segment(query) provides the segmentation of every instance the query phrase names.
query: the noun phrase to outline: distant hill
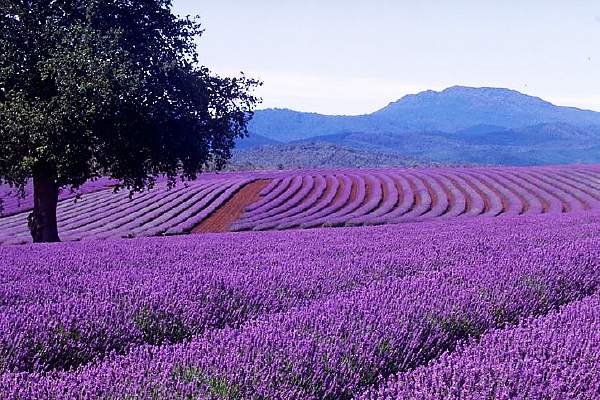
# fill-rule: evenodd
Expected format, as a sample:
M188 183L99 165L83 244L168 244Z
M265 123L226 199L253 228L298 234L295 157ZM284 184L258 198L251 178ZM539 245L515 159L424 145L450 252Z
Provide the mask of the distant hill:
M257 111L250 123L249 128L250 135L256 134L282 142L288 142L294 140L300 140L322 135L334 134L349 131L376 132L384 132L399 129L394 123L386 120L368 115L356 116L336 116L313 113L299 112L286 109L267 109Z
M511 90L498 88L475 88L456 86L439 92L429 91L406 96L371 114L356 116L333 116L279 109L262 110L257 112L249 127L250 135L283 143L326 142L349 148L398 154L408 159L425 159L443 163L471 163L513 165L530 165L572 163L576 162L591 163L600 163L600 113L569 107L556 106L546 101ZM258 147L247 143L244 149Z
M427 160L443 164L515 165L539 165L581 163L600 163L600 127L580 128L565 124L557 123L555 124L542 124L523 128L509 129L500 128L496 131L486 131L468 130L451 133L441 132L409 132L401 135L353 132L321 136L305 140L333 143L344 147L379 152L393 153L409 159Z
M405 96L371 115L375 117L395 121L402 121L413 129L424 130L438 130L451 132L482 124L513 128L544 123L561 122L577 126L600 125L600 113L569 107L563 107L554 105L537 97L529 96L513 90L498 88L477 88L458 86L454 86L440 92L426 91L418 94Z
M449 138L459 139L471 144L483 144L523 146L526 145L543 145L551 143L563 142L573 144L587 144L589 145L598 144L600 140L600 126L578 127L563 123L544 123L536 125L510 129L500 129L476 132L472 130L459 131L446 136Z
M266 145L273 145L282 143L276 140L271 139L261 135L254 133L249 136L242 139L237 139L235 148L240 150L242 149L246 149L258 147Z
M268 145L250 149L236 150L229 166L229 170L240 170L263 169L271 170L276 169L321 168L364 167L398 167L431 166L437 164L429 161L409 159L400 155L381 151L374 151L352 148L325 142L308 142L300 143Z

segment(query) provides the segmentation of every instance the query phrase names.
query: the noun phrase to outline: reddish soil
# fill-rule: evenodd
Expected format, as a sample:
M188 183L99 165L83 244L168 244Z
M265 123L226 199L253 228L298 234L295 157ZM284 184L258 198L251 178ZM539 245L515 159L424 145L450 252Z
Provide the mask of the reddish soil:
M415 177L409 176L406 177L411 190L412 191L414 200L410 207L408 211L410 212L411 211L420 205L422 201L421 196L422 195L418 192L416 184L411 180Z
M229 231L231 224L240 218L244 211L245 207L259 200L260 198L259 192L270 183L270 179L264 179L251 182L247 184L240 189L224 204L192 230L192 233L225 232Z
M464 208L461 212L460 214L466 213L468 211L472 208L472 200L462 185L458 183L458 181L453 178L453 177L449 175L445 175L445 176L454 186L456 188L460 191L462 195L465 200L465 204Z
M344 180L343 180L339 177L335 176L339 181L339 185L336 193L333 198L331 202L331 204L335 204L340 198L342 194L345 189L345 185ZM351 201L353 192L355 197L356 191L355 186L354 184L351 190L350 199L349 201ZM352 178L350 178L351 180L352 182Z
M502 208L501 213L507 211L509 205L508 198L503 194L493 185L488 183L481 179L482 184L487 185L490 190L501 200ZM529 206L525 199L515 192L515 196L519 198L523 206L522 213L526 212ZM489 179L495 182L500 186L504 186L507 191L512 191L512 190L488 175L484 175ZM486 206L486 210L489 209L487 204Z
M398 181L392 177L398 193L398 200L394 208L399 207L402 203L407 193L405 193L402 186L399 181Z
M435 193L427 179L423 178L422 181L428 192L431 199L431 203L429 208L427 212L434 208L437 204L439 200L436 193Z
M382 188L382 196L379 203L373 210L377 210L390 195L389 192L387 185L383 179L379 180L380 183ZM396 204L393 206L396 206L397 202ZM394 184L395 186L395 181Z
M353 201L357 198L358 184L355 180L351 178L352 185L350 195L347 204Z
M490 210L491 206L491 204L490 200L486 194L482 191L478 184L475 183L470 179L473 178L469 175L465 175L464 177L463 175L463 180L482 198L484 203L484 207L482 211L482 213L484 213ZM484 181L478 181L482 185L484 185L493 191L492 188L491 189L489 185L486 185Z
M447 202L447 206L446 208L441 215L443 215L447 213L455 204L456 200L453 193L450 190L446 185L446 184L436 177L432 176L431 179L435 181L442 190L444 196L446 196Z
M372 196L373 188L365 178L365 196L364 198L359 205L359 207L361 207L370 200L371 196ZM350 196L353 198L357 197L356 196L355 194L354 196Z

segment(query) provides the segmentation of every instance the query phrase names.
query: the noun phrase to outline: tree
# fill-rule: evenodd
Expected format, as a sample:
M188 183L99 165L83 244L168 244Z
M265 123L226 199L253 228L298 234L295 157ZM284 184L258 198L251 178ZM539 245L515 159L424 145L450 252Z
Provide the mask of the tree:
M235 138L247 135L247 124L259 99L252 95L252 90L261 83L243 76L231 78L216 76L198 62L195 41L202 33L197 17L180 18L171 12L171 0L0 0L0 181L22 190L29 179L33 179L34 207L29 217L29 225L34 242L57 241L56 207L60 188L67 186L77 187L90 179L108 175L120 181L119 187L137 191L152 185L159 175L166 175L173 184L177 178L192 179L209 165L222 168L230 157Z

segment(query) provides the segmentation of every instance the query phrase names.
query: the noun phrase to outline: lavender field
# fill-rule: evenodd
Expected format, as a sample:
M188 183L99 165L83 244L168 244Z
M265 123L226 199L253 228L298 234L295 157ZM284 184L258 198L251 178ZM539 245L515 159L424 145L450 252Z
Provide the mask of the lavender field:
M254 231L320 227L373 225L418 222L440 218L444 219L566 213L600 209L600 166L596 165L576 166L509 168L505 167L487 168L356 169L230 173L201 175L198 179L169 189L164 181L158 183L154 189L132 195L125 189L115 193L106 180L91 182L79 189L81 196L76 198L68 191L63 191L63 198L58 207L58 226L63 241L172 235L194 232ZM32 199L19 200L4 187L5 216L0 218L0 244L21 244L31 242L26 221Z
M301 399L512 398L595 399L600 395L599 293L600 287L600 214L590 211L558 214L433 220L419 223L347 228L228 233L0 247L0 369L0 399Z
M128 192L113 192L109 179L89 183L76 193L64 191L59 208L59 225L64 244L15 244L28 242L26 220L29 198L18 201L4 190L6 216L0 219L0 378L0 399L593 399L600 397L600 169L593 165L533 168L470 168L335 170L209 174L170 190L163 181L154 188L130 198Z
M0 400L600 400L600 117L599 94L600 3L594 2L448 2L259 1L245 2L173 0L4 0L0 2Z

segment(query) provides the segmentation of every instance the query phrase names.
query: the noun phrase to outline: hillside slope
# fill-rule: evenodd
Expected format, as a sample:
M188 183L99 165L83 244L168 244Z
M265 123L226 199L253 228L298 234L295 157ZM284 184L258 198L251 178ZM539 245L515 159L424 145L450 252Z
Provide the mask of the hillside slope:
M318 168L349 168L354 167L361 168L368 167L372 168L381 167L399 167L432 165L432 162L414 160L392 153L344 146L326 141L320 142L307 141L299 143L279 144L268 145L252 148L236 150L230 164L230 170L260 170Z
M310 142L315 141L333 143L340 146L377 152L394 153L401 157L418 160L422 159L444 164L510 165L514 166L567 164L576 163L600 163L600 127L577 128L563 123L550 123L521 128L509 129L494 127L476 127L452 133L436 131L422 132L411 132L400 135L385 133L372 133L350 132L321 136L292 143Z

